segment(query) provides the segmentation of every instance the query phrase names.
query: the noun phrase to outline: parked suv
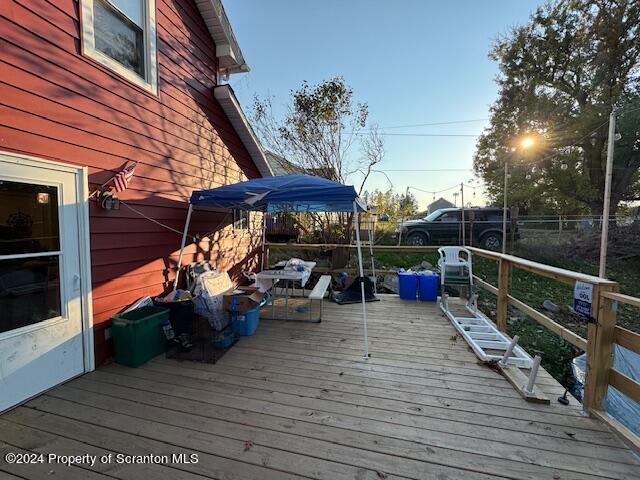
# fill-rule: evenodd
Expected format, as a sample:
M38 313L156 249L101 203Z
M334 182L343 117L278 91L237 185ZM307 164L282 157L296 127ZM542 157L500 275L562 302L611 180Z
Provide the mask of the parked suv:
M430 245L458 245L462 243L461 215L461 209L455 208L447 208L437 210L421 219L405 221L401 223L402 233L402 242L409 245L419 246ZM500 250L502 246L503 210L499 208L465 208L465 228L466 244L492 250ZM511 220L508 212L507 234L510 238L511 232ZM516 225L515 238L519 238ZM400 233L397 229L396 236Z

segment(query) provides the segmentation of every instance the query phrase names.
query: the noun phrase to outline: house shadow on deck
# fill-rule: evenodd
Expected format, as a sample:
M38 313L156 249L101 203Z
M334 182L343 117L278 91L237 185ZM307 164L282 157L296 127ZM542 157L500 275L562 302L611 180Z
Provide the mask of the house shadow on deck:
M362 359L362 330L360 304L340 306L325 301L324 320L318 324L263 320L254 336L244 337L215 365L175 361L159 357L136 370L112 364L54 389L0 417L0 440L5 451L148 455L197 454L198 463L161 462L153 465L114 464L79 465L67 468L60 465L32 466L69 477L101 478L100 473L123 479L146 475L180 478L244 478L267 479L298 478L362 479L399 478L428 479L631 479L640 477L640 462L602 422L581 416L581 406L573 399L568 407L555 402L548 406L526 403L500 374L481 365L434 303L407 302L390 295L368 306L370 359ZM554 399L564 389L543 370L537 383ZM0 464L0 470L29 479L38 477L29 466Z

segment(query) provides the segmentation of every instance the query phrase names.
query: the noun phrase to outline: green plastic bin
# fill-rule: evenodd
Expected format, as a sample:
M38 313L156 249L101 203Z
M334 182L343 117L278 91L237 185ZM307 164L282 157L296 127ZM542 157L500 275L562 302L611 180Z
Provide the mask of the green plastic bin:
M128 312L114 315L111 319L111 328L114 345L116 363L131 367L138 367L161 353L165 352L166 342L164 332L161 325L165 320L169 320L169 309L153 306L146 306Z

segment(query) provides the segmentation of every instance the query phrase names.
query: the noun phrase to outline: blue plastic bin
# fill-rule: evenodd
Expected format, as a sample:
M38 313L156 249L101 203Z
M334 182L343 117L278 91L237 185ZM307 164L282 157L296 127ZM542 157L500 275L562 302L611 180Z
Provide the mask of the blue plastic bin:
M260 307L256 307L253 309L242 312L229 312L230 316L230 321L232 328L236 335L241 336L250 336L254 334L259 324L259 319Z
M438 290L439 282L439 276L434 273L423 273L419 275L418 287L419 293L419 299L424 302L426 301L433 302L437 301Z
M241 312L233 310L235 306L232 301L231 308L233 309L229 311L231 327L237 336L250 336L254 334L259 324L260 308L267 304L271 300L271 296L269 292L266 292L264 297L260 304L253 308L253 309Z
M418 275L414 272L398 272L399 290L399 295L401 299L406 300L415 300L417 295L418 283Z
M229 348L234 343L236 335L232 327L227 327L214 335L213 344L215 348L223 350Z

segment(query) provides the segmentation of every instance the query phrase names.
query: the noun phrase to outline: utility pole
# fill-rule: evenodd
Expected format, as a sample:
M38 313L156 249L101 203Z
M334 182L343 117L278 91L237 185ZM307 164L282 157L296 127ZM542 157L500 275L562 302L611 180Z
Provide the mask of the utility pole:
M616 115L614 106L611 112L609 118L607 157L605 181L605 187L603 203L601 234L600 259L599 264L599 276L604 279L606 275L606 262L608 241L609 219L612 176L614 151L615 133Z
M465 216L464 205L464 204L463 181L460 185L461 189L460 191L461 197L461 216L462 238L462 246L465 246L466 242L465 233L465 221L464 214Z
M508 160L509 159L505 158L504 173L504 194L503 217L502 253L506 254L507 234L507 214L508 204L507 200L508 178Z

